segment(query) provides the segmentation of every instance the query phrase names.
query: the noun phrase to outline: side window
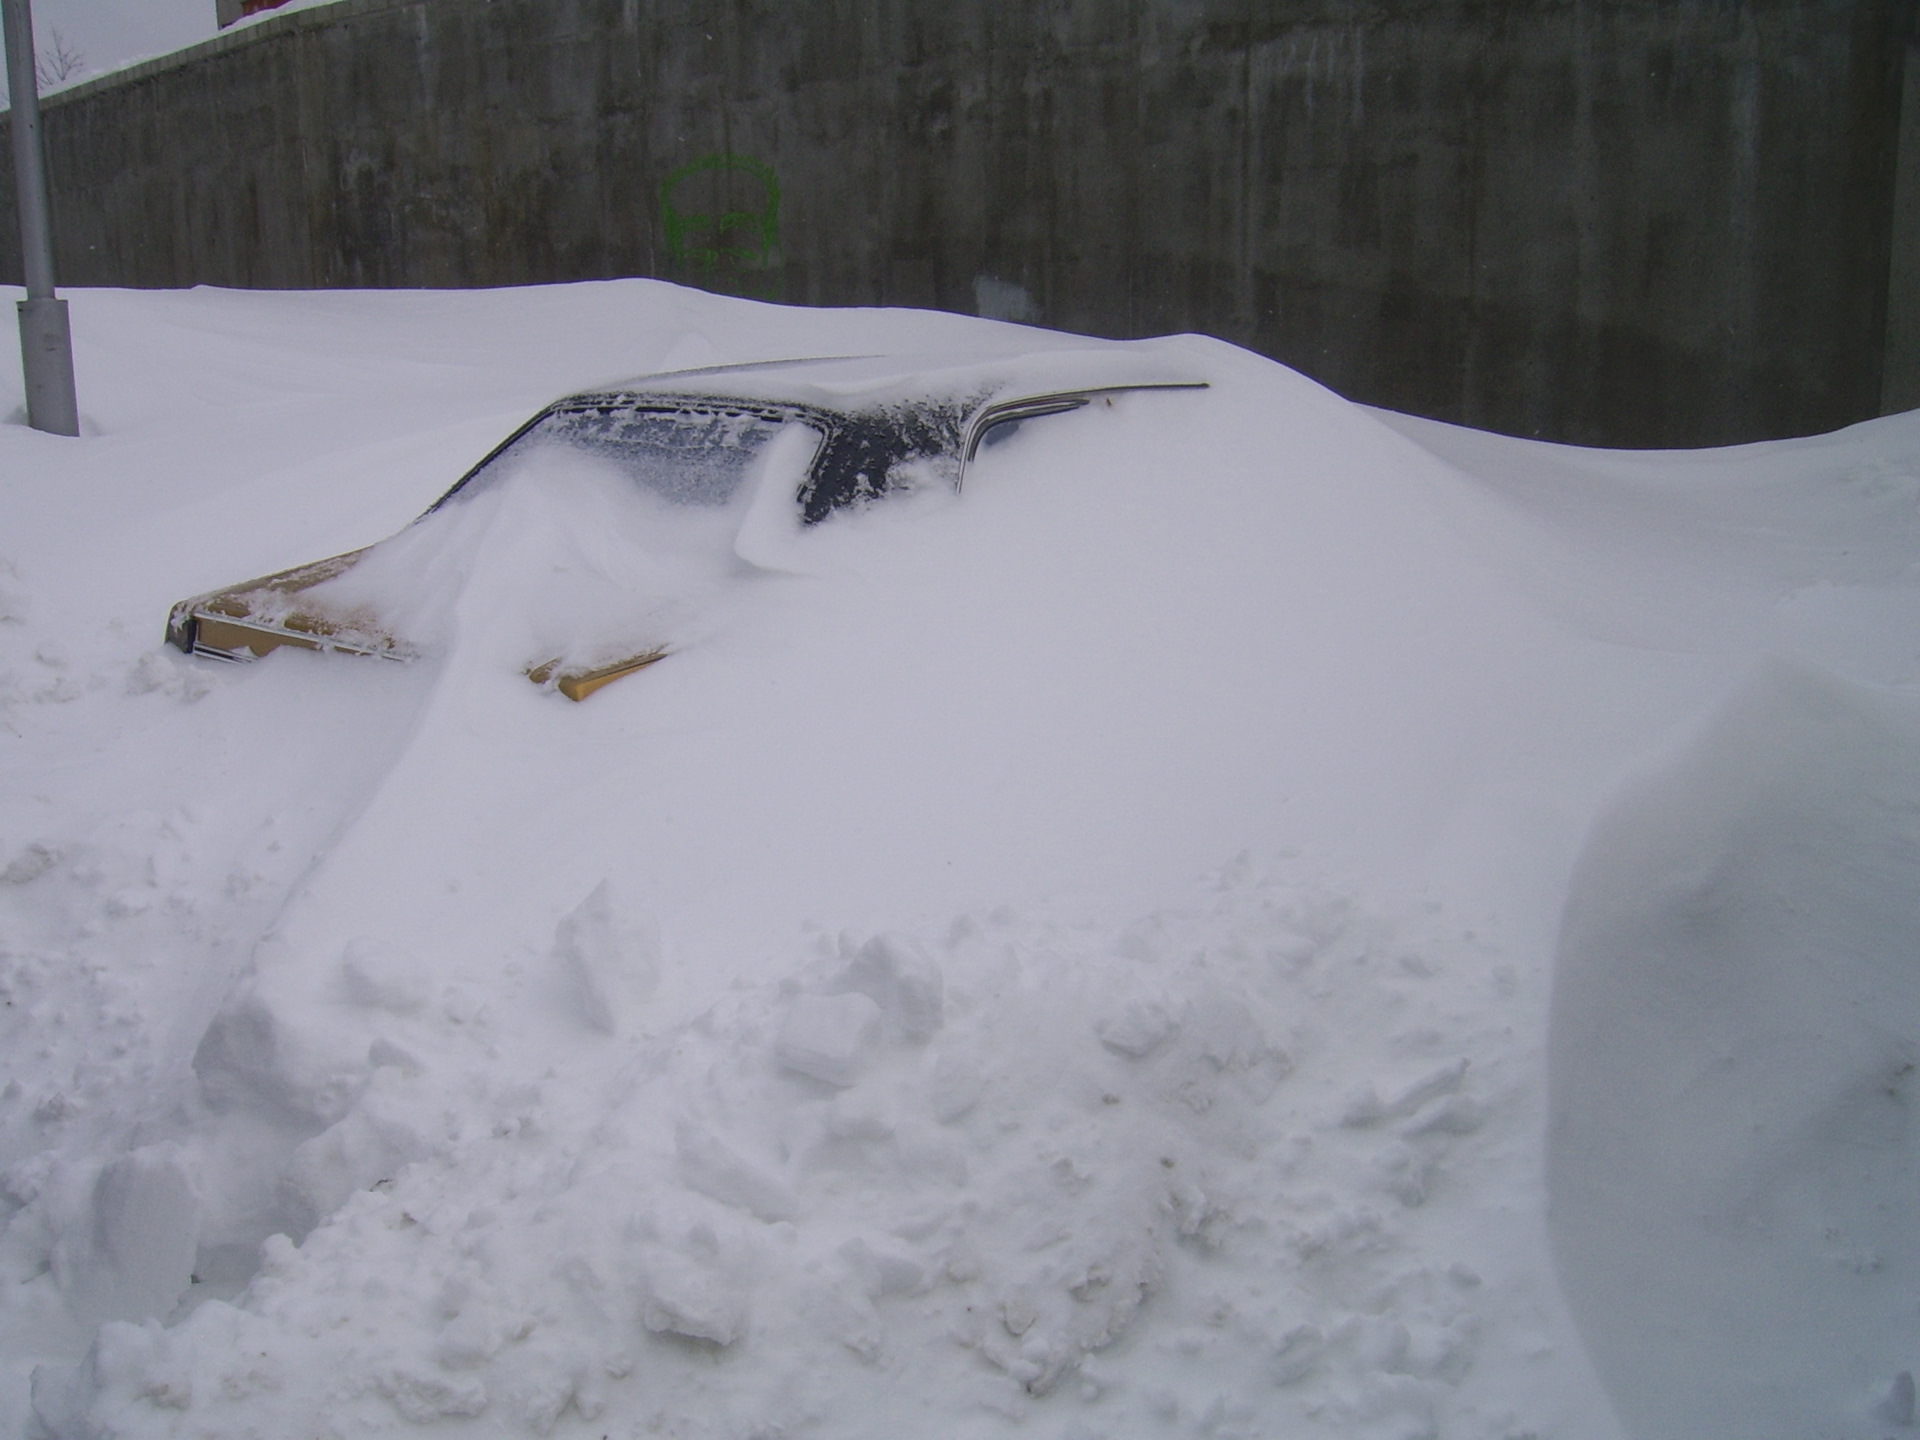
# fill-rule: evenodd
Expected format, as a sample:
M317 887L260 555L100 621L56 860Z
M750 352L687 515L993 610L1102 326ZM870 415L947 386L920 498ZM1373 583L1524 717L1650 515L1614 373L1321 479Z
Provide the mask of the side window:
M962 417L957 407L919 405L842 417L820 453L799 498L806 524L820 523L838 509L863 504L898 486L901 475L918 462L956 469Z
M963 481L966 465L976 460L980 452L1000 445L1013 438L1028 422L1048 416L1068 413L1086 407L1091 401L1090 395L1067 393L1005 401L988 407L973 418L964 442L961 476Z
M990 449L1014 437L1025 422L1025 418L1016 415L991 421L980 434L978 449Z

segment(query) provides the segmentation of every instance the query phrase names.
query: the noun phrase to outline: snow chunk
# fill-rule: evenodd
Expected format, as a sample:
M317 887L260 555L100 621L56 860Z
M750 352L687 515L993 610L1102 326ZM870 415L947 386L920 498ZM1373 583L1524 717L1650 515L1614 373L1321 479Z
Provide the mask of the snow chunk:
M410 1107L417 1102L398 1067L384 1066L377 1070L361 1100L344 1119L295 1147L283 1184L289 1198L304 1208L303 1219L312 1226L335 1212L353 1193L393 1179L403 1167L430 1154L431 1147Z
M1178 1030L1179 1024L1162 999L1137 998L1127 1002L1116 1014L1100 1018L1095 1027L1101 1042L1114 1051L1131 1059L1143 1059L1150 1055Z
M359 937L346 945L341 962L341 978L346 997L356 1005L400 1016L412 1015L424 1009L429 997L425 978L411 961L374 937Z
M609 883L603 880L557 925L552 955L567 983L580 1019L589 1027L609 1035L620 1033L638 1006L651 994L658 980L659 936L648 930L624 929L617 924Z
M442 1373L425 1372L410 1367L394 1366L381 1371L376 1380L376 1388L405 1419L416 1424L425 1424L449 1418L478 1416L486 1409L489 1398L484 1379L467 1376L450 1377Z
M1391 1100L1382 1100L1371 1085L1350 1104L1341 1121L1348 1127L1367 1127L1411 1116L1435 1099L1451 1095L1458 1091L1466 1075L1469 1061L1463 1058L1436 1070L1409 1085Z
M0 556L0 623L18 623L27 620L31 613L31 602L29 593L23 584L13 563Z
M723 1347L731 1346L745 1333L749 1316L747 1298L742 1289L713 1268L683 1254L657 1249L646 1259L642 1321L648 1331L677 1335Z
M135 1320L167 1316L189 1284L198 1241L200 1198L182 1155L172 1144L142 1148L120 1157L103 1167L93 1188L91 1231L69 1236L66 1251L75 1309L96 1323L104 1319Z
M965 1116L979 1101L985 1089L985 1081L979 1067L970 1057L960 1054L942 1054L935 1063L928 1080L927 1095L929 1107L935 1119L943 1123L951 1123Z
M798 1207L788 1187L739 1156L711 1133L684 1119L676 1127L675 1138L680 1176L689 1188L725 1204L741 1208L768 1222L793 1219Z
M865 993L852 992L829 996L803 995L795 999L776 1040L776 1056L782 1065L795 1073L838 1087L849 1087L859 1080L869 1052L878 1037L882 1016L880 1006Z
M911 1042L925 1042L940 1028L943 1009L943 976L924 948L910 938L899 934L885 934L873 937L858 950L839 981L845 989L867 995L877 1004L889 1023Z

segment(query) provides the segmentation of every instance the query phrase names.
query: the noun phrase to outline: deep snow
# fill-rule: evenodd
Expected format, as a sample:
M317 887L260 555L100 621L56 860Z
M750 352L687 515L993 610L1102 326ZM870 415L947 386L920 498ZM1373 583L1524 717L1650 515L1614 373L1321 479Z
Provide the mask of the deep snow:
M75 293L83 440L0 426L0 1357L0 1426L60 1435L471 1434L1238 1436L1882 1436L1912 1417L1915 1143L1905 1124L1914 1016L1920 416L1796 442L1687 455L1580 453L1363 411L1270 362L1191 336L1136 347L1213 385L1048 419L984 453L961 498L926 491L691 567L666 603L646 590L604 494L565 476L504 487L462 516L429 653L409 666L296 653L224 668L158 646L171 601L395 532L526 415L555 394L651 370L800 354L1085 347L1068 336L939 314L783 310L632 281L500 293ZM519 674L561 594L636 593L683 644L669 660L574 707Z

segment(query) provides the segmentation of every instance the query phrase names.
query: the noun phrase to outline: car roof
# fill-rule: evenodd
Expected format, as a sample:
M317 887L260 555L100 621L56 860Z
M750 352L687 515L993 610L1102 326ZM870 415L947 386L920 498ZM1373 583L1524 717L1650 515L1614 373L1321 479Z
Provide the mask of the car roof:
M1170 365L1164 355L1120 342L1014 353L964 353L793 357L653 373L583 392L568 399L644 398L652 394L800 405L834 411L861 411L914 402L972 402L968 409L1026 395L1194 384L1197 376Z

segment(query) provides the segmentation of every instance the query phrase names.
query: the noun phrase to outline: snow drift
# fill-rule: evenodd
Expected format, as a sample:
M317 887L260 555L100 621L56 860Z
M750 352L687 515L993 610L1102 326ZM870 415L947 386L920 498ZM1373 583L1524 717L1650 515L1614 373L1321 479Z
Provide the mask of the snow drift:
M1912 1423L1913 1297L1920 1246L1911 1203L1920 1183L1920 1149L1908 1120L1920 1032L1920 707L1806 669L1774 667L1754 678L1683 749L1623 795L1594 832L1576 874L1556 970L1552 1059L1552 1219L1558 1254L1580 1321L1610 1373L1634 1377L1615 1400L1639 1434L1878 1435Z
M927 490L811 528L695 545L669 585L602 486L559 474L479 500L420 561L422 657L407 666L298 653L221 669L159 650L172 600L391 535L540 403L624 374L796 354L956 350L1058 355L1088 342L944 315L793 311L620 282L472 295L83 294L74 304L90 435L73 443L0 427L0 701L9 733L0 803L0 1357L0 1421L55 1437L282 1434L885 1435L1596 1437L1759 1434L1733 1368L1760 1358L1795 1376L1801 1428L1897 1424L1916 1321L1893 1304L1913 1229L1878 1203L1910 1178L1911 1152L1890 1127L1913 1020L1890 988L1914 818L1897 778L1910 751L1920 424L1906 417L1811 441L1685 457L1588 455L1366 413L1271 363L1193 336L1138 347L1212 384L1056 417L983 454L962 498ZM520 672L568 594L675 624L675 654L577 707L536 690ZM1826 1212L1882 1268L1821 1274L1822 1322L1794 1316L1818 1257L1700 1226L1701 1194L1755 1175L1726 1215ZM1748 1098L1805 1144L1751 1148L1732 1086L1665 1109L1630 1098L1687 1082L1702 1033L1763 1081ZM1789 960L1833 955L1832 1047L1804 1043L1776 1076L1762 1052L1812 1023ZM1684 876L1727 873L1705 933ZM1715 979L1691 1013L1667 996L1674 969ZM1700 1297L1735 1293L1751 1322L1735 1337ZM1647 801L1621 779L1677 753Z

